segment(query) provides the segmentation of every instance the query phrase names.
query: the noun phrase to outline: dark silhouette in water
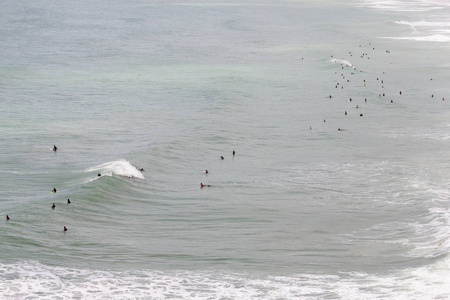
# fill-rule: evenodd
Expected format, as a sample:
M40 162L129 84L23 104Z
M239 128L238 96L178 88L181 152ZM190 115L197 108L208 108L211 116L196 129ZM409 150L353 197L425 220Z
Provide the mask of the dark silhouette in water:
M70 204L71 202L69 198L67 200L67 204Z
M55 207L55 203L53 203L52 208L53 210Z

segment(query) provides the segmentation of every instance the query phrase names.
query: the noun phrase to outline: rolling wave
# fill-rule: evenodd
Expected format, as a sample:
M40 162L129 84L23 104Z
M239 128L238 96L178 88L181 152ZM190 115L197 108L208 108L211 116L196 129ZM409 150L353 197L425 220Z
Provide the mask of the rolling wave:
M146 179L140 170L139 170L129 162L123 159L122 160L114 161L105 163L89 168L84 171L87 173L92 172L96 172L106 176L118 175L133 178L131 177L142 179Z

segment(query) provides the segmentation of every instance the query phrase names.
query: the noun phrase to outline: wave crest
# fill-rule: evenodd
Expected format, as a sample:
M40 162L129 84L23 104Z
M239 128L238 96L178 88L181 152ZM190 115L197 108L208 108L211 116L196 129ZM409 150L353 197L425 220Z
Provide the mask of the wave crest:
M353 64L348 61L344 59L334 59L334 58L330 60L330 62L339 63L339 64L351 67L353 67Z
M85 172L96 172L107 175L114 175L112 174L128 177L134 177L142 179L145 179L144 175L138 169L125 159L109 162L96 166L86 169Z

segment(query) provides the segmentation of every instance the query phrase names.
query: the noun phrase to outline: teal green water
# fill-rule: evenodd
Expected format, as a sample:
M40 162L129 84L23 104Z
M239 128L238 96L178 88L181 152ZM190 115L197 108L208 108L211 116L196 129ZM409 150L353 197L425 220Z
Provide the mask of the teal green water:
M448 40L448 8L445 3L389 1L333 1L195 2L60 2L4 2L0 14L0 97L2 105L0 123L0 216L12 219L0 221L0 296L11 299L448 299L448 195L449 89Z

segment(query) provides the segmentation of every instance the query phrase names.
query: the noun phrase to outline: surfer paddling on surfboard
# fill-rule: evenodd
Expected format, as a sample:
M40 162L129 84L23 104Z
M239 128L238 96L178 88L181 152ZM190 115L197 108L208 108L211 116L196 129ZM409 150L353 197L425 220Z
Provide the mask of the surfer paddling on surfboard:
M51 190L52 193L56 193L57 191L55 187L54 187L52 191Z
M53 147L53 151L55 151L56 152L58 148L58 146L57 148L55 144Z

